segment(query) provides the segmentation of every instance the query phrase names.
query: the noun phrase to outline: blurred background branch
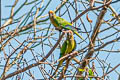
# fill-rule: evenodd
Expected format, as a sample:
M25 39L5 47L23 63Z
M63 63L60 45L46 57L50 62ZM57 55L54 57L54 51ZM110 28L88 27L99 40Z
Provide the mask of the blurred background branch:
M62 33L59 37L59 32L54 28L49 19L48 12L51 10L55 12L57 16L61 17L72 23L74 27L78 30L79 34L86 40L83 41L75 35L74 36L77 44L76 51L79 53L75 54L71 53L68 55L62 57L62 58L66 57L69 59L65 60L55 76L52 77L51 80L57 79L61 80L62 79L76 80L75 79L81 80L88 79L105 79L112 80L119 79L120 73L119 67L120 63L119 56L120 58L120 47L119 49L120 41L119 32L120 32L119 28L120 24L120 13L119 8L120 1L116 0L59 0L20 0L8 1L4 0L6 1L1 1L2 13L1 19L0 36L0 74L0 80L11 79L16 80L25 80L30 79L34 80L41 79L48 80L55 70L61 58L59 59L61 45L66 39L66 34Z

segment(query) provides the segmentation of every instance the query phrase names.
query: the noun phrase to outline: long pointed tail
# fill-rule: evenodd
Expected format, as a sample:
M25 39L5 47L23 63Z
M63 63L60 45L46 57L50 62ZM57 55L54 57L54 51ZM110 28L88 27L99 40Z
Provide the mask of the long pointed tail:
M57 73L60 66L57 66L56 70L55 71L51 77L54 77L52 76L56 75L56 73Z
M80 35L79 34L78 32L74 31L73 32L84 41L87 43L85 40L86 39L82 39L84 38Z
M75 34L83 40L84 40L82 36L81 35L80 36L78 32L74 31Z
M56 76L56 72L57 73L59 68L62 64L64 60L61 60L58 65L55 71L51 77L52 78L55 74Z

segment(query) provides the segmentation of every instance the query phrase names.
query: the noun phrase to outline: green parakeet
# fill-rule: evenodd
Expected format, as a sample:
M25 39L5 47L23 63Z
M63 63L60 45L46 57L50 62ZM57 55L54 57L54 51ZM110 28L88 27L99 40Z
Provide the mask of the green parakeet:
M94 73L91 68L90 70L89 68L88 73L89 73L88 76L94 76ZM84 69L79 69L81 68L77 69L81 72L84 72L86 70ZM79 80L85 80L83 78L79 78ZM92 78L89 79L92 80ZM88 69L87 66L86 68Z
M73 33L71 30L66 31L67 33L67 37L63 44L62 45L62 46L60 50L60 58L66 55L67 54L68 54L75 50L76 46L76 42L74 38ZM60 61L55 71L52 76L54 76L58 70L59 68L62 64L65 59L64 59Z
M67 30L71 30L79 37L83 40L85 39L81 38L83 37L78 34L80 33L78 33L76 28L74 27L73 26L71 23L62 18L58 16L56 16L56 15L51 9L49 12L49 17L51 22L55 27L55 29L61 31L63 29Z

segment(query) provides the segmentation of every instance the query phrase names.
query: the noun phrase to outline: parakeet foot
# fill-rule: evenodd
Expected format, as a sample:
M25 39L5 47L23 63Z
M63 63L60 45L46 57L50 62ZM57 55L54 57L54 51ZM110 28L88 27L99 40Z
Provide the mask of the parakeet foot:
M61 31L64 33L68 33L72 34L74 33L70 30L66 30L68 31Z

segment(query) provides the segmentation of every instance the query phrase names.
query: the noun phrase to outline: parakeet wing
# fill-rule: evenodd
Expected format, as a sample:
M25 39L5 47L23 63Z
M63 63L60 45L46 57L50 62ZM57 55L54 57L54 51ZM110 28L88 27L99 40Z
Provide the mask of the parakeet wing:
M71 25L72 27L72 24L64 19L60 17L56 16L56 21L63 27L65 27L67 25Z
M69 43L67 39L63 44L60 51L61 53L60 52L60 57L59 58L63 57L64 56L66 51L68 47L68 43Z
M76 40L74 40L74 47L72 51L74 51L76 49L77 45L76 44Z
M70 25L65 25L65 28L69 30L73 30L76 31L78 30L74 27Z

